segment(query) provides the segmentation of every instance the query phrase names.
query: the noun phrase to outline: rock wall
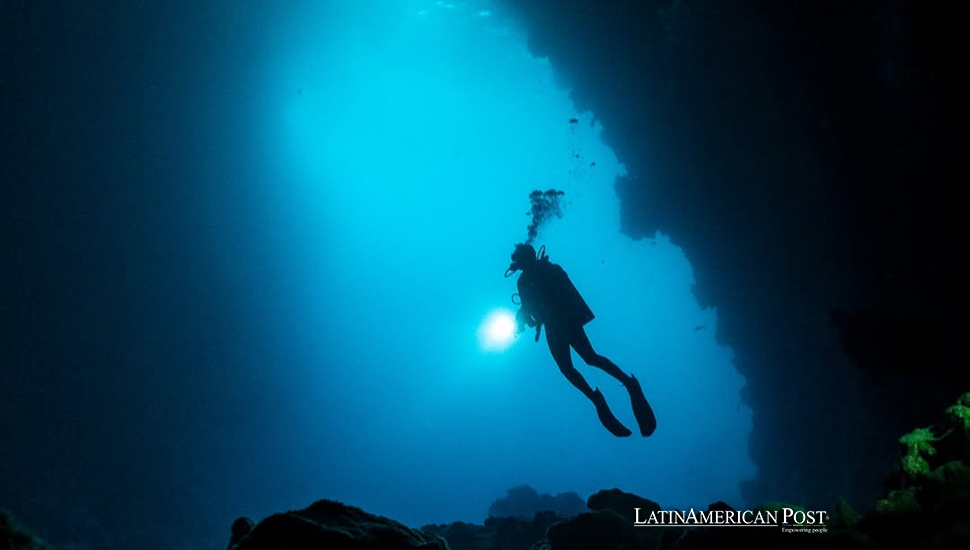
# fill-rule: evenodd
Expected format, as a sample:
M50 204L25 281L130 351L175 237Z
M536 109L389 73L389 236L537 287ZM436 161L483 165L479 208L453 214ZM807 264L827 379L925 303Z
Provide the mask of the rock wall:
M749 452L761 473L743 486L748 504L779 499L823 507L842 495L858 506L872 501L891 462L896 434L924 420L968 387L966 331L966 202L961 187L967 179L965 155L967 68L960 55L967 45L953 3L724 1L699 3L683 1L508 0L525 24L533 54L550 58L580 109L593 111L605 128L603 136L630 174L617 182L624 232L636 239L662 231L684 250L695 269L697 300L719 311L719 341L735 350L737 367L748 378L744 396L755 412Z

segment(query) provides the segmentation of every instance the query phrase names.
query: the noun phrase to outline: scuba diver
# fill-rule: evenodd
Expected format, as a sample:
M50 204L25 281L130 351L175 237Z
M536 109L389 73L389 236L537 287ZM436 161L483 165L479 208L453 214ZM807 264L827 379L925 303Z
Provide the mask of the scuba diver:
M511 256L512 262L505 276L521 271L517 283L520 309L516 314L516 332L521 335L527 326L536 328L535 341L539 340L541 329L545 326L546 338L550 351L562 374L594 404L599 418L604 427L617 437L628 437L633 433L614 416L599 388L592 389L579 371L574 367L571 352L573 348L587 364L601 369L621 382L630 394L632 408L642 436L651 436L657 426L655 416L644 396L639 383L633 375L627 375L611 361L594 350L585 331L585 325L594 319L593 313L562 267L549 261L542 246L539 254L529 244L517 244Z

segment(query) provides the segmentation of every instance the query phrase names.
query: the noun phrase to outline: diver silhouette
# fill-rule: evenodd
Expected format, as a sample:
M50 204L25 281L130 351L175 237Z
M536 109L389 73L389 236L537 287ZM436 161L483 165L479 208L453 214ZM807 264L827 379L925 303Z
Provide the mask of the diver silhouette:
M578 354L587 364L601 369L621 382L629 392L634 413L642 436L651 436L656 428L656 419L635 376L626 374L610 360L594 351L584 327L596 317L562 267L550 261L542 248L538 254L530 244L517 244L511 256L512 263L506 273L506 278L517 271L521 271L517 284L520 308L516 315L516 330L519 335L529 326L536 328L535 341L539 341L541 330L545 327L546 339L552 356L565 378L594 404L601 423L616 437L628 437L633 433L614 416L599 388L593 389L573 364L571 350L575 349Z

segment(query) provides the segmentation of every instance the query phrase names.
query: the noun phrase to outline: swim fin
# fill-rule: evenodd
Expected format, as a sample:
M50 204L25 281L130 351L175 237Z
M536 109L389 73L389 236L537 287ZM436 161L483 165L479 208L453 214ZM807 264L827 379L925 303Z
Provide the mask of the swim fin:
M614 435L618 437L628 437L633 433L621 423L612 413L604 397L598 388L594 391L593 398L593 402L596 407L597 413L600 420L604 427Z
M636 419L639 426L641 435L645 437L652 435L657 427L657 423L655 415L645 397L639 383L631 373L628 384L626 386L631 398L631 405Z

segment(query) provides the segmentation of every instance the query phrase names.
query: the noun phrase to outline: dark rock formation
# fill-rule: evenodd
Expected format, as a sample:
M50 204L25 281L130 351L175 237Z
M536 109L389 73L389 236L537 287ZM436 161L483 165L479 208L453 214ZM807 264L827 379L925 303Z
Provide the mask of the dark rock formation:
M300 550L316 550L322 548L408 550L449 550L446 542L434 534L409 528L395 521L365 512L361 509L330 500L320 500L305 509L272 515L258 523L251 531L229 547L235 550L283 549ZM234 536L236 524L242 527L249 526L237 520L234 525Z
M707 511L735 511L735 509L726 503L722 501L718 501L713 503L708 506Z
M482 526L461 522L443 525L424 525L421 530L438 535L447 541L451 550L527 550L546 542L546 533L550 526L565 519L553 512L538 512L532 519L526 520L514 517L487 518Z
M630 174L618 182L624 232L637 239L661 231L684 249L694 269L698 302L718 309L718 340L734 349L737 367L749 382L742 395L754 411L750 450L760 476L742 485L748 505L779 499L824 508L841 495L860 506L875 501L897 437L914 419L920 424L970 386L966 280L968 242L966 137L970 67L963 58L968 38L954 2L783 2L755 0L691 3L680 0L511 0L525 24L533 54L548 57L580 109L592 111L603 124L603 136Z
M521 485L507 490L507 496L495 500L489 508L488 517L514 517L531 521L539 512L551 511L563 517L569 517L587 511L586 502L575 492L562 493L555 495L540 493L528 485Z
M493 534L491 550L512 550L532 548L537 544L546 540L546 535L549 528L565 518L552 511L544 511L536 514L531 521L523 521L516 518L489 518L485 520L485 528ZM456 547L451 550L460 550Z
M760 512L791 510L816 514L793 519L777 514L777 525L769 519L762 527L736 528L691 525L665 526L671 522L640 528L634 523L649 523L650 512L669 511L653 501L615 489L601 491L588 498L590 511L565 519L552 512L538 513L531 521L512 517L487 519L482 526L463 523L427 526L415 531L395 522L340 503L322 500L301 511L269 516L247 534L253 523L244 517L233 524L233 536L242 535L238 544L230 544L231 550L340 548L365 549L490 550L708 550L724 548L765 549L828 549L863 550L909 548L940 550L970 547L970 392L943 411L943 417L898 438L899 452L881 497L865 516L859 514L844 500L834 501L833 506L815 509L779 502L764 503L754 508L748 522ZM722 518L735 508L720 500L708 506L707 511L724 512ZM0 515L0 532L4 525ZM815 529L804 533L798 529Z
M631 548L640 547L633 524L620 515L607 510L581 514L567 521L555 524L549 528L548 537L549 545L552 550L586 550L594 548L600 550L618 550L624 548Z
M529 537L492 541L489 529L461 524L437 527L435 531L449 541L455 550L482 550L490 548L505 550L577 550L594 548L598 550L702 550L718 548L771 549L841 548L849 550L907 548L945 549L970 547L970 408L970 392L943 411L944 415L931 425L915 429L897 439L900 450L882 495L865 515L859 514L842 498L828 506L814 510L797 504L774 502L763 503L752 509L754 513L784 510L823 512L813 527L816 532L789 532L782 528L786 520L779 514L779 524L753 528L728 528L689 526L636 528L634 508L641 508L639 522L646 522L651 511L661 512L663 508L653 501L615 489L601 491L588 498L588 505L593 511L557 521L550 513L547 533L543 540L530 541L540 533L535 525ZM727 503L719 501L708 506L707 511L738 511ZM514 518L505 518L509 525L528 523Z
M637 520L635 510L640 509L640 518L648 517L650 513L663 509L657 502L614 488L609 490L602 490L590 496L587 502L588 509L599 511L611 511L621 516L631 525Z
M232 524L231 531L231 537L229 543L229 548L232 548L240 542L244 538L249 535L255 526L255 522L247 517L240 517Z
M0 550L53 550L48 544L24 527L18 524L11 514L6 510L0 509Z
M423 526L420 530L435 534L447 541L451 550L484 550L492 548L493 533L484 526L463 522L456 522L449 524L434 524Z

